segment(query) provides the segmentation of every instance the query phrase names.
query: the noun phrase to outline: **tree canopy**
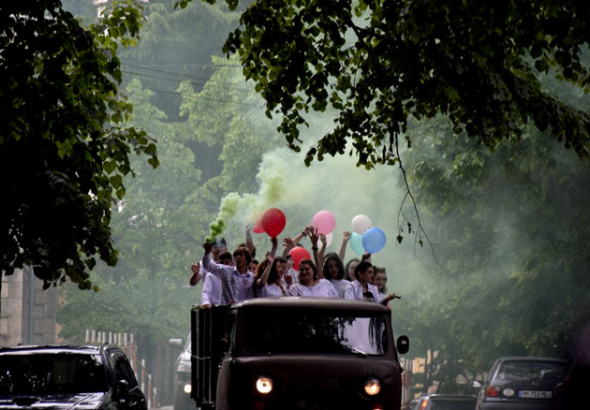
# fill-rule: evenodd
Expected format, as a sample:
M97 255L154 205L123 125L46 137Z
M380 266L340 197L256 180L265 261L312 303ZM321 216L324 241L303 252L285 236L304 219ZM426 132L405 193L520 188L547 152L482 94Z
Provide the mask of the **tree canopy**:
M91 288L88 271L95 267L97 255L110 266L117 263L117 252L112 243L110 223L112 202L126 195L122 177L131 172L129 156L132 151L149 156L148 162L155 168L158 164L155 145L143 131L118 125L129 117L132 108L117 91L122 75L117 52L119 45L127 46L135 43L141 24L141 12L131 0L114 4L97 23L87 28L82 27L71 13L64 11L59 0L43 0L32 2L4 2L0 7L0 117L4 121L0 133L0 170L3 192L3 213L0 223L1 270L8 274L25 265L33 265L36 276L43 280L46 287L69 278L83 289Z
M323 112L329 107L337 109L336 126L307 151L306 164L327 155L344 154L349 140L358 156L358 164L370 167L377 163L395 163L397 159L398 136L406 132L409 118L430 118L442 112L451 119L455 133L466 132L468 136L492 149L506 138L519 138L526 123L531 122L540 130L549 130L567 147L571 147L583 158L590 153L590 114L574 108L542 89L538 76L548 74L581 87L587 92L590 88L590 77L587 65L582 64L580 58L590 39L587 23L590 18L590 10L584 2L548 0L529 2L507 0L498 2L322 0L266 0L254 2L242 11L239 27L231 33L224 47L225 53L239 53L245 77L254 81L257 89L265 99L267 116L278 115L283 119L279 128L293 149L300 150L299 132L311 110ZM225 0L231 9L238 7L238 0Z

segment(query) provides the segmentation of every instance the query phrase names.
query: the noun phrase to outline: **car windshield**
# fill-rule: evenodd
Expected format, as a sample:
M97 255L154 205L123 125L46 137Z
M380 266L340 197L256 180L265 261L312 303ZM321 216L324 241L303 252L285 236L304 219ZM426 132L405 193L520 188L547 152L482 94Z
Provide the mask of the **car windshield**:
M0 355L0 395L34 395L57 394L71 394L87 392L102 392L107 391L107 383L105 371L100 355L69 353L61 352L48 354L43 353L4 355Z
M568 369L565 364L557 362L513 361L508 361L503 363L500 367L496 377L497 380L502 381L515 382L537 380L558 382L564 378Z
M385 315L367 316L360 316L354 313L336 314L330 311L317 311L309 312L297 310L267 310L249 309L244 312L243 330L244 334L244 348L250 353L308 353L331 354L370 355L382 355L388 352L388 337Z

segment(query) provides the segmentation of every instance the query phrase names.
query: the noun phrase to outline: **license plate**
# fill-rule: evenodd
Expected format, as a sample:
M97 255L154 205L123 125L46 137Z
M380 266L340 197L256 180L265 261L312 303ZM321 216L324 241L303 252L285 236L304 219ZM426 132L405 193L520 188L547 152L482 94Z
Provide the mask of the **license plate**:
M523 390L518 392L518 396L522 398L552 398L552 391L533 391Z

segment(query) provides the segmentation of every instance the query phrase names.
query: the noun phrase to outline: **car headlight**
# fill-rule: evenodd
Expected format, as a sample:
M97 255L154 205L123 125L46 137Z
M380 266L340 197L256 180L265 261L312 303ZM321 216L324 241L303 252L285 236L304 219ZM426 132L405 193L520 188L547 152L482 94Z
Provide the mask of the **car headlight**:
M271 378L266 376L260 376L256 381L255 385L258 392L262 394L268 394L272 391L273 387L273 384Z
M378 395L381 389L381 384L379 380L375 378L370 378L366 380L364 387L366 394L370 396L373 396Z

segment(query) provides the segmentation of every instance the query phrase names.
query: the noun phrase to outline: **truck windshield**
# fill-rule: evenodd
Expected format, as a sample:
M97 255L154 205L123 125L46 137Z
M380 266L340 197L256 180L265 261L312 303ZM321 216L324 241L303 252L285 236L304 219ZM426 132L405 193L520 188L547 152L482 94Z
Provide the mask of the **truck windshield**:
M269 311L265 309L250 309L243 312L243 326L244 348L251 353L271 354L276 353L308 353L331 354L370 355L385 355L388 351L388 328L386 324L386 316L382 315L372 316L359 316L351 313L341 314L330 311L317 311L309 312L297 310L281 310Z

